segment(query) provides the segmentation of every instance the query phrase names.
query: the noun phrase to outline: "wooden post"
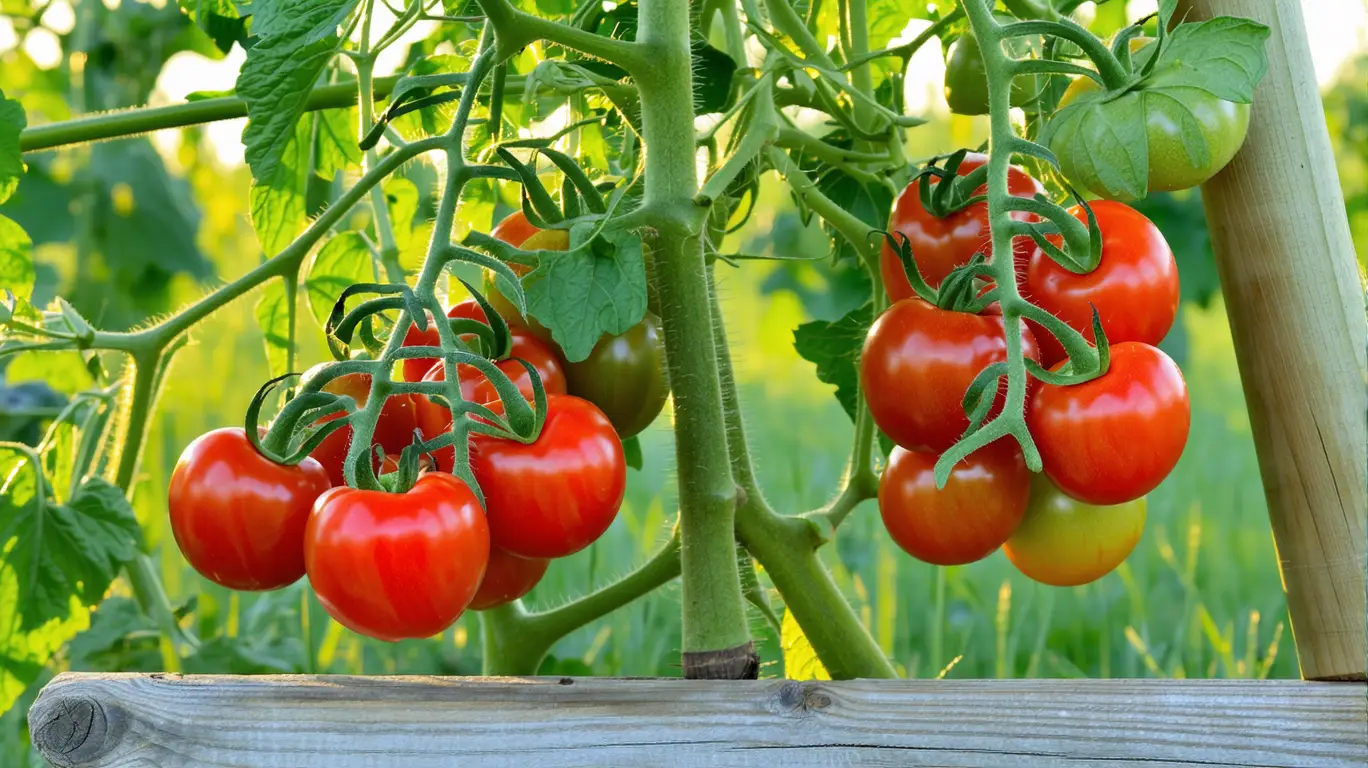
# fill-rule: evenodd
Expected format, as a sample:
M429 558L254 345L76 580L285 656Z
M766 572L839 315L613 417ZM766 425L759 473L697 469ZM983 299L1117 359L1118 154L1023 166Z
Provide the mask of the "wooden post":
M1368 515L1368 450L1365 303L1299 0L1184 0L1179 17L1201 19L1219 15L1247 16L1271 27L1268 75L1256 89L1248 138L1233 162L1201 188L1250 417L1302 674L1307 679L1364 679L1368 646L1365 636L1365 519Z

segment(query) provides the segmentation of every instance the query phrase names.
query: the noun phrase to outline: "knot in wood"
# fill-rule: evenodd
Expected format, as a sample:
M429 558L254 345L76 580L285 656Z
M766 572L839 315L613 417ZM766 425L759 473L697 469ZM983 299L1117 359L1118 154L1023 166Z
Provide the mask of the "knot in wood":
M775 697L779 706L780 711L796 714L802 714L823 709L831 705L832 701L830 696L825 692L819 684L794 681L787 681L780 688Z
M84 695L59 696L45 699L41 696L28 713L32 743L49 761L58 766L74 765L101 750L108 730L108 719L103 705L95 699Z

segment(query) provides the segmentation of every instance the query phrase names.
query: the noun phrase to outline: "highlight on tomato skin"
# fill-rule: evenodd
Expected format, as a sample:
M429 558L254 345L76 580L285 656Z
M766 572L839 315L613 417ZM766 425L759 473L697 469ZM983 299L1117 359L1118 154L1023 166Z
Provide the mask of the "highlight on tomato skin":
M271 590L288 586L304 575L303 536L312 505L331 485L323 466L308 456L296 466L277 464L255 450L242 427L218 428L196 438L184 449L173 471L167 495L170 526L177 545L189 564L209 581L228 588L247 591Z
M1159 348L1136 342L1125 342L1110 346L1110 365L1105 375L1084 383L1068 386L1042 384L1026 407L1026 424L1039 449L1045 474L1065 493L1076 500L1099 505L1114 505L1137 499L1153 490L1168 476L1180 458L1187 441L1191 418L1187 388L1179 367Z
M1032 479L1030 499L1024 521L1003 547L1004 554L1022 574L1040 583L1060 587L1080 586L1097 580L1118 567L1131 553L1141 538L1146 520L1146 496L1109 507L1090 504L1069 497L1043 476L1037 475Z
M1010 438L1004 438L976 451L955 466L944 488L937 491L933 471L939 455L895 447L879 483L878 500L880 514L887 531L900 548L917 559L936 565L962 565L982 559L996 551L1015 531L1026 513L1031 477L1019 448Z
M1077 275L1056 263L1039 248L1032 250L1021 288L1024 297L1059 318L1093 342L1092 311L1096 309L1109 343L1132 341L1156 345L1168 334L1176 318L1180 296L1179 275L1174 255L1161 232L1147 217L1124 203L1098 199L1090 204L1102 238L1100 262L1092 272ZM1048 368L1067 356L1057 339L1033 321L1027 320L1040 346L1043 364ZM1068 211L1086 225L1088 213L1079 205ZM1047 239L1059 246L1061 237L1050 234Z
M326 612L346 628L373 638L388 641L432 637L452 625L468 607L484 576L490 553L489 527L476 495L464 482L450 474L432 472L421 475L405 494L340 487L333 489L316 499L303 540L303 554L310 583Z

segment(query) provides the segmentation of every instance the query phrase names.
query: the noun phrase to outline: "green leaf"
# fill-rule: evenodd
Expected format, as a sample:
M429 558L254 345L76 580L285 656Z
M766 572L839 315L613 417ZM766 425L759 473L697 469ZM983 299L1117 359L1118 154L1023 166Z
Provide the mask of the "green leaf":
M268 364L272 376L278 376L288 372L288 359L292 338L289 315L291 310L283 281L276 281L268 285L264 290L255 308L255 318L263 333Z
M605 333L616 335L624 333L641 320L645 313L647 296L641 237L625 230L605 230L589 241L596 224L582 223L571 227L571 249L564 252L551 252L523 279L530 314L549 328L570 363L585 360L596 343Z
M159 635L155 623L142 612L134 599L115 595L103 601L91 615L90 626L71 640L66 649L74 671L95 671L113 669L132 671L154 672L165 668L159 649Z
M96 144L92 150L90 171L99 188L92 227L97 232L98 244L107 261L132 275L139 275L148 265L168 274L188 273L197 279L213 275L213 266L200 251L197 240L201 217L188 183L171 175L161 157L148 139ZM86 199L82 190L77 199ZM155 240L148 237L155 232Z
M29 351L13 356L5 372L6 379L11 385L26 381L45 381L56 391L69 395L91 388L94 383L88 368L80 353L73 351Z
M638 436L635 435L622 441L622 445L627 466L637 470L641 470L644 462L644 457L640 440Z
M735 93L732 87L733 77L738 64L726 53L695 37L691 42L694 98L699 115L725 111L734 100Z
M99 602L123 566L137 555L140 530L131 507L118 488L98 477L86 480L65 504L58 504L47 491L47 479L41 479L29 456L13 448L0 447L0 470L4 470L0 496L0 529L6 533L0 565L13 569L18 581L17 606L20 630L31 632L53 619L67 619L72 613L72 597L89 607Z
M1096 178L1099 186L1094 192L1115 199L1136 199L1144 197L1148 188L1148 143L1146 126L1145 91L1132 91L1110 101L1102 101L1102 91L1089 91L1056 113L1042 129L1040 140L1054 152L1064 170L1073 178Z
M362 152L358 144L356 132L358 124L357 109L353 107L345 109L328 109L312 113L317 129L317 151L314 171L327 180L332 180L336 174L361 169Z
M863 343L872 323L873 307L871 302L853 310L835 322L816 320L799 326L794 333L795 348L800 356L816 364L818 380L836 386L836 398L853 422L858 404L859 378L858 364Z
M351 285L371 281L374 275L370 247L360 233L352 231L338 234L329 240L314 258L304 283L305 291L311 312L321 327L325 326L334 305L344 290Z
M246 19L241 17L233 0L179 0L180 9L211 39L222 53L228 53L234 43L243 44L247 38Z
M791 611L786 609L781 624L780 640L782 656L784 664L784 677L791 680L830 680L831 676L817 655L811 644Z
M309 2L254 3L253 32L260 37L251 49L236 81L236 93L247 102L249 122L243 136L246 159L258 183L276 179L277 169L294 134L308 96L324 68L330 63L342 44L338 28L354 10L358 0L313 0Z
M1223 16L1198 23L1182 24L1175 28L1162 49L1154 69L1141 85L1141 89L1149 91L1179 88L1197 88L1229 101L1249 104L1252 100L1254 88L1267 72L1265 44L1271 33L1269 27L1249 19Z
M283 153L275 164L269 177L256 177L249 194L252 221L264 253L268 257L273 257L285 249L304 229L306 218L306 197L309 172L309 150L310 132L308 119L301 119L290 139L286 142Z
M409 179L399 176L391 176L382 185L396 245L402 253L411 247L415 229L415 218L419 209L420 194L416 185Z
M32 244L26 232L17 223L6 217L0 215L0 286L9 290L22 299L30 298L36 279L36 274L31 254Z
M400 135L411 140L443 133L449 129L455 105L448 103L423 108L397 116L390 123ZM469 70L476 41L464 41L460 53L437 54L418 59L410 68L407 75L412 77L441 74L461 73ZM390 99L390 103L410 87L401 79Z
M0 90L0 204L13 194L26 170L19 141L21 132L26 127L27 122L24 110L18 101L5 98L2 90Z

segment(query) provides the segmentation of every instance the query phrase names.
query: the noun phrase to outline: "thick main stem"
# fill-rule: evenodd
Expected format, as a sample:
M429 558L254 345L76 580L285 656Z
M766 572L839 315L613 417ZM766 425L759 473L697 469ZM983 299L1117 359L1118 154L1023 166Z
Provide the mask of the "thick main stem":
M686 678L754 678L758 671L758 660L750 638L735 555L734 532L736 489L730 466L710 316L710 303L701 233L703 217L692 201L699 187L695 162L694 119L688 5L677 0L643 0L640 6L638 43L653 66L634 71L641 91L641 109L646 158L644 214L662 311L667 360L673 394L682 545L683 607L683 665Z

